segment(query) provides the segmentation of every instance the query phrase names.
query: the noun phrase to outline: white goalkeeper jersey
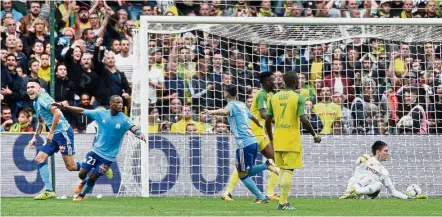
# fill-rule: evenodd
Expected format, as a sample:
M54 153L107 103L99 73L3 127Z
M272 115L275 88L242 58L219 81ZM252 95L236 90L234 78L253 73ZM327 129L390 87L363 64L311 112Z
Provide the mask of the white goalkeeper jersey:
M360 162L359 160L359 166L358 164L354 173L353 177L358 178L360 178L368 176L377 182L381 182L384 186L384 187L388 187L393 185L388 171L387 170L375 157L371 157L365 162Z

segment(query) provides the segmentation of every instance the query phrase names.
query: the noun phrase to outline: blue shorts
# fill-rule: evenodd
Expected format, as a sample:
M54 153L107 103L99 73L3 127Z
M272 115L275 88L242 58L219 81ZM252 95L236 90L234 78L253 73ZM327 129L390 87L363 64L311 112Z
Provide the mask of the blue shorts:
M52 141L50 144L47 143L42 147L39 150L51 156L59 151L63 155L75 155L74 140L74 132L72 128L69 128L66 132L56 133L54 133Z
M100 176L106 173L113 163L113 162L107 160L101 157L95 153L91 151L86 155L86 157L84 161L81 166L81 168L87 170L88 172L95 168L94 173Z
M236 167L239 172L241 171L245 171L249 170L253 165L254 167L255 160L257 156L258 152L258 143L254 143L254 144L244 147L246 148L238 149L236 151Z

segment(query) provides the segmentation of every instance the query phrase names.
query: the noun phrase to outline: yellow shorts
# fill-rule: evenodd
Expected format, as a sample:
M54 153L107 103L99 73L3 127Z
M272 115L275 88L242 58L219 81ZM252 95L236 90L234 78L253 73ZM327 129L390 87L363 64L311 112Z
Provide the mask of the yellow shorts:
M259 152L261 152L270 142L269 138L265 135L263 136L256 136L256 139L257 137L259 147L258 148Z
M275 157L275 165L283 169L297 169L302 168L302 162L303 164L302 157L302 153L300 152L293 152L279 151L275 151L274 157Z

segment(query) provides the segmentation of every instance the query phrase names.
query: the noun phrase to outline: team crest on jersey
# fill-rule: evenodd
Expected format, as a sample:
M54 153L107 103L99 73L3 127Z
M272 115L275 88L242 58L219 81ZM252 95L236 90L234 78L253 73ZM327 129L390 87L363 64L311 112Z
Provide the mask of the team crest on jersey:
M60 144L59 149L61 153L65 152L66 148L66 146L65 145L61 145Z
M106 119L105 121L103 118L102 123L106 123Z
M121 127L121 126L118 122L115 127L116 129L120 129Z

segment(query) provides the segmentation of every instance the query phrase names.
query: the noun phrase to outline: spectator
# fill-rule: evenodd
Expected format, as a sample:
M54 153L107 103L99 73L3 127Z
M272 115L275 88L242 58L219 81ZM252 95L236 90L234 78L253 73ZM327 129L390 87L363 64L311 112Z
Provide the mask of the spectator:
M100 105L105 106L109 105L109 97L113 95L117 95L122 96L126 103L125 104L127 105L131 91L125 74L117 70L115 66L115 54L111 51L105 51L100 49L100 44L98 42L94 52L93 61L96 72L100 79L100 84L97 90L97 100ZM104 51L104 64L101 60ZM150 97L150 102L153 103L152 101L157 99Z
M279 91L280 90L284 89L285 87L285 86L283 78L283 74L279 71L275 71L274 74L275 79L274 80L275 90Z
M21 107L20 103L21 103L26 93L25 91L21 91L21 87L24 85L23 78L19 75L18 74L16 70L17 66L17 59L15 55L11 53L6 56L6 69L12 79L8 86L2 88L1 93L2 96L3 94L4 99L3 101L10 106L12 113L12 118L15 120L18 110L19 112L19 107Z
M196 127L196 131L199 133L204 133L205 131L204 127L203 127L202 123L192 120L192 111L190 106L183 106L181 116L181 120L173 124L172 123L171 132L174 133L186 133L188 124L192 124Z
M55 86L54 91L55 95L54 100L58 102L66 101L70 103L68 104L73 104L74 98L74 82L68 78L67 73L67 68L65 64L61 62L57 65L55 69L56 73Z
M205 60L200 60L198 64L198 69L197 67L198 72L193 76L191 80L191 84L189 86L189 90L191 94L192 99L192 103L198 111L202 111L202 109L206 109L208 105L208 104L206 100L208 97L208 92L214 90L215 86L216 85L212 82L214 81L209 80L207 76L208 70L208 66L205 62Z
M435 125L432 132L435 133L439 134L442 133L442 84L439 84L436 88L436 92L434 110L435 110L434 119Z
M355 131L359 134L368 134L372 135L379 133L375 131L375 127L377 131L376 115L380 113L379 106L379 97L375 92L376 88L376 84L374 80L370 79L363 82L362 88L363 90L361 95L356 96L350 107L351 115L350 124L351 128L350 129Z
M340 92L335 92L333 95L333 97L332 102L340 106L342 111L341 124L342 128L343 128L341 133L350 134L352 133L352 129L350 128L352 125L352 120L351 113L352 113L350 109L349 109L343 105L343 94L339 93Z
M427 123L426 112L422 106L418 103L417 98L417 90L414 88L405 88L403 92L404 92L403 101L399 106L398 111L400 119L397 125L399 133L408 134L428 134L428 127Z
M34 131L31 123L32 121L32 111L27 109L24 109L19 112L18 120L19 121L15 123L10 127L9 132L32 132Z
M324 85L332 88L333 91L336 92L342 93L344 96L344 103L349 103L353 101L354 97L354 89L353 89L351 80L345 76L341 73L342 68L342 64L340 60L334 60L332 66L332 73L324 78Z
M71 124L74 130L74 132L79 133L86 133L87 127L87 126L94 120L89 117L83 114L70 114L72 115L72 119ZM85 109L92 110L93 108L91 105L91 96L87 94L82 94L80 97L80 103L78 107Z
M377 17L382 18L392 18L392 16L390 12L391 10L391 4L390 0L381 0L380 2L380 6L377 15Z
M329 87L323 87L321 90L322 101L319 103L314 105L313 108L312 112L318 116L323 126L322 131L321 129L320 134L331 134L333 131L334 122L341 122L342 115L342 111L339 105L336 104L331 101L331 88Z
M171 100L169 108L170 109L166 112L168 113L163 113L163 117L160 119L165 120L166 120L171 123L176 123L180 120L180 116L182 112L182 102L177 98L175 98Z
M250 109L251 106L253 102L253 96L248 96L246 99L246 106Z
M322 129L323 128L322 123L317 114L313 113L313 103L312 101L307 99L305 102L305 105L304 112L307 116L310 121L315 132L320 132ZM304 129L302 129L303 133L309 133Z
M11 108L7 106L2 106L1 109L1 127L0 132L9 132L10 128L13 124L14 122L12 118L12 115Z
M187 134L191 134L198 133L197 131L197 127L194 125L196 124L190 123L186 125L186 129L185 132Z
M16 60L17 64L16 67L20 67L25 70L25 71L27 75L28 69L28 59L24 53L17 50L17 45L20 40L13 35L9 35L6 39L6 47L9 54L13 54L16 56Z
M40 67L38 73L39 77L40 77L46 81L46 82L50 82L51 78L50 73L50 55L46 53L42 53L44 54L41 54L40 63Z
M27 93L27 84L30 79L38 79L40 83L41 88L48 90L48 83L38 75L40 64L38 60L36 59L31 59L29 63L30 68L29 69L30 73L29 76L23 77L23 81L22 86L20 91L23 92L24 97L23 100L23 107L26 108L33 108L32 100L29 97Z
M301 95L306 99L313 101L315 100L315 96L314 93L313 88L311 88L307 81L305 73L298 73L299 85L299 94Z
M162 93L163 90L165 85L164 86L165 79L164 81L164 76L162 71L156 68L152 67L152 66L154 62L154 57L150 55L149 60L149 66L150 68L147 76L149 80L148 79L149 91L149 104L153 104L157 103L157 92Z
M22 19L23 15L23 14L17 11L13 8L12 0L3 0L1 5L3 9L0 13L0 17L2 17L7 13L11 13L13 18L15 22L19 22Z
M404 0L403 2L403 6L402 10L403 9L400 15L400 18L413 18L415 17L412 12L413 8L413 1L411 0Z
M128 39L122 39L120 43L121 45L120 53L115 56L115 62L117 70L118 70L125 73L127 77L131 80L131 78L134 68L133 66L137 64L135 57L131 54L130 53L130 47L131 45Z
M28 1L29 11L31 13L23 17L20 21L19 31L26 36L28 36L30 32L34 32L35 28L34 23L39 17L41 20L41 22L43 22L45 27L49 27L49 23L45 20L40 17L40 13L41 5L38 1Z
M15 19L9 18L4 18L2 24L3 22L3 26L1 27L0 28L0 36L2 39L6 39L9 35L12 35L16 37L16 39L22 39L23 35L18 31L17 30L17 22L13 20ZM6 45L5 40L1 40L1 45L2 47L6 47Z
M213 130L215 134L228 134L229 132L228 127L226 123L221 121L221 122L216 121L215 125L213 129Z
M259 17L272 17L276 16L273 12L271 8L271 1L269 0L262 0L261 3L261 7L257 15Z
M169 109L170 102L174 99L177 98L180 100L184 100L184 96L185 88L184 81L180 78L176 76L177 68L177 63L175 62L169 62L166 66L165 87L161 98L159 98L161 106L161 113L166 113Z
M160 127L158 123L159 118L159 114L157 109L152 107L150 109L149 107L148 128L148 132L151 133L158 133L159 131L159 127Z

